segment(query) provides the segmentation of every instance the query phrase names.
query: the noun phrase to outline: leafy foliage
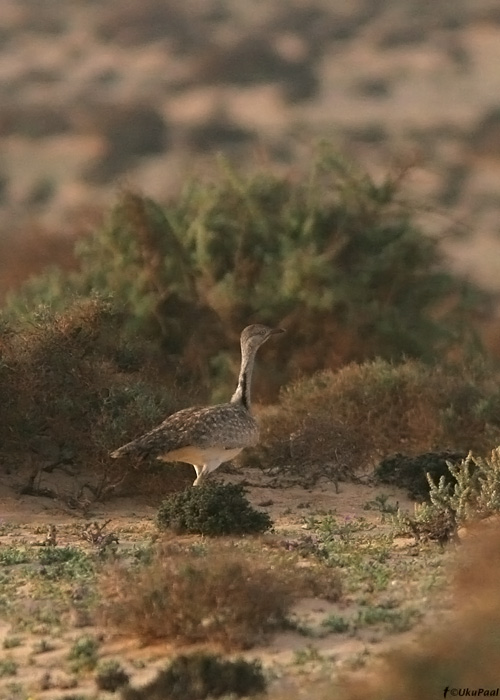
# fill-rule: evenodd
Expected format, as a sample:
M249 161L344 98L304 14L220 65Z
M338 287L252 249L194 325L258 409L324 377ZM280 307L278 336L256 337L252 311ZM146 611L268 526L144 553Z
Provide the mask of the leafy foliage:
M94 563L90 557L84 551L79 548L69 546L63 547L47 547L40 548L38 555L38 559L42 567L43 577L54 580L64 579L75 580L90 579L94 571Z
M260 533L266 531L272 526L272 522L267 513L254 509L245 496L243 486L231 484L208 483L208 484L170 495L163 502L158 511L156 519L157 524L160 529L169 529L179 534L183 533L198 534L213 536L236 534Z
M266 683L259 661L249 662L243 659L227 660L216 655L204 652L198 652L188 655L180 655L174 658L166 669L158 672L157 677L141 689L126 688L122 693L123 700L183 700L188 697L192 700L201 700L229 695L238 697L254 695L265 691Z
M436 482L432 476L428 474L430 504L415 505L414 518L398 512L397 521L403 529L412 532L418 539L423 535L429 539L448 540L456 531L457 527L476 519L481 519L500 512L500 446L486 458L477 457L470 453L459 464L447 463L449 473L453 479L453 483L443 475Z
M500 447L492 450L489 457L484 458L475 456L471 453L459 464L448 463L449 471L456 481L454 485L445 482L442 476L437 484L429 474L430 494L431 501L436 507L449 508L456 514L457 521L462 524L476 518L484 518L500 512Z
M415 504L413 517L399 510L396 514L394 520L399 531L403 534L414 536L416 542L421 542L436 541L442 546L451 540L456 540L457 534L457 520L454 511L450 508L442 504L438 505L433 502L429 503L425 502ZM444 485L444 477L442 477L441 485Z
M379 356L389 360L407 356L430 360L454 347L460 351L468 338L467 310L480 302L479 291L445 270L437 238L427 236L413 223L411 207L401 199L401 173L378 183L340 160L326 147L305 176L295 180L262 172L243 178L221 161L213 182L189 182L174 202L163 208L150 199L129 191L123 192L103 228L78 243L79 272L53 273L30 282L9 305L16 314L31 309L42 301L64 307L74 293L85 297L95 290L116 299L126 311L124 323L130 332L157 339L178 378L194 377L203 383L215 378L226 393L232 380L235 357L228 354L243 327L254 320L287 326L294 342L265 350L266 362L258 380L263 397L275 396L276 388L297 375Z

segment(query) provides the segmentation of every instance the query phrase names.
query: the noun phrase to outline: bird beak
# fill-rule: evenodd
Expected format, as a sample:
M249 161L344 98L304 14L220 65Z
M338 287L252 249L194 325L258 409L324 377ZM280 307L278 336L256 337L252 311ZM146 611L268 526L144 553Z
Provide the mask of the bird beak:
M274 328L269 332L272 334L277 334L284 333L285 331L284 329L280 328Z

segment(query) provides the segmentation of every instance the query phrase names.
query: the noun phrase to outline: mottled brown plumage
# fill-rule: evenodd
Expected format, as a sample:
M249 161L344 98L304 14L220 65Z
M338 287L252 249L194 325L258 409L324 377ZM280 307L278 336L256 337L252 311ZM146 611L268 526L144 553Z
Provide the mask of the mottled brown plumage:
M208 473L215 470L221 463L231 460L244 448L255 444L258 440L258 426L251 412L250 388L256 351L271 335L282 332L282 329L273 329L260 324L254 324L244 329L240 338L242 358L237 388L229 402L209 407L184 409L170 416L156 428L113 452L110 457L117 458L128 455L142 459L153 457L167 462L182 461L193 465L197 475L193 485L198 485Z

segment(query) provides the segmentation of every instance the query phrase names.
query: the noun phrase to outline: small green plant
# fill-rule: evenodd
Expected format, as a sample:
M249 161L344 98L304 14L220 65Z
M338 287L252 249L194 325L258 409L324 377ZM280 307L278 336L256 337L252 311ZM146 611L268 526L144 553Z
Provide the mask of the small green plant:
M41 639L34 642L32 650L33 654L41 654L46 653L52 651L56 648L54 644L50 641L46 639Z
M368 626L382 625L394 632L401 632L409 630L419 616L418 610L410 609L400 609L385 605L373 605L369 606L362 606L354 622L356 628Z
M457 524L455 513L448 507L431 503L417 504L414 507L414 514L411 516L399 510L394 517L394 522L396 529L399 533L413 536L417 542L437 541L441 546L456 538ZM440 482L443 486L444 481Z
M95 668L98 658L99 643L94 637L86 635L76 640L69 652L68 659L71 663L71 668L73 672L87 671Z
M321 622L322 626L329 631L340 634L346 632L350 629L350 624L343 616L333 613Z
M475 456L471 453L459 464L448 464L449 470L456 481L456 485L452 489L440 484L436 484L430 479L431 490L430 495L431 501L437 505L449 505L454 511L459 524L473 519L484 518L500 512L500 447L496 447L487 458Z
M430 474L427 474L430 503L416 504L413 517L399 511L395 518L395 524L403 531L414 535L417 540L433 539L442 544L456 537L458 527L472 520L484 518L500 512L500 446L492 451L489 457L483 458L474 456L471 452L459 465L448 461L447 467L454 483L446 479L443 474L436 483Z
M0 678L4 677L13 676L17 674L18 669L18 665L16 661L10 658L0 659Z
M17 636L10 636L5 638L2 645L4 649L9 649L14 648L19 646L23 643L21 638Z
M294 663L298 665L302 665L314 663L320 663L324 662L324 658L317 648L311 645L307 645L305 648L295 651L294 656Z
M296 617L288 618L287 624L287 628L299 634L304 637L310 637L312 638L320 636L318 633L317 629Z
M129 680L129 675L117 660L108 660L99 664L96 671L95 681L98 689L110 692L115 692L121 687L128 684Z
M127 687L122 692L122 700L187 700L205 700L205 698L218 698L224 696L249 696L265 692L266 682L259 661L249 662L243 659L227 660L211 653L199 652L189 655L181 655L173 659L167 668L159 672L154 680L142 688L138 689Z
M367 501L363 506L363 510L377 510L384 514L389 514L393 515L397 513L398 509L398 503L392 505L389 501L390 497L386 494L377 494L374 499Z
M9 546L5 546L0 549L0 564L3 566L8 566L22 564L31 561L32 556L32 552L23 547Z
M259 511L253 508L245 496L243 487L239 485L217 483L213 482L200 487L187 489L183 492L171 495L162 503L157 514L156 521L159 528L163 530L170 529L177 533L187 533L214 536L233 534L240 534L261 533L267 530L272 526L272 522L267 513Z
M388 534L381 534L376 532L376 526L370 523L366 519L347 516L342 518L334 514L330 514L320 518L316 517L307 518L306 523L307 529L315 534L307 540L307 550L324 561L330 566L337 567L345 573L345 582L352 591L358 590L369 577L371 587L379 590L385 590L391 578L391 569L389 561L391 554L392 536Z

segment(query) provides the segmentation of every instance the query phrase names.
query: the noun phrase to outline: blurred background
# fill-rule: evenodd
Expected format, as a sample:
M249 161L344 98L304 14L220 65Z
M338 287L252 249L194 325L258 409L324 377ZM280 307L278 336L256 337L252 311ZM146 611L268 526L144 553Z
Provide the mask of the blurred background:
M413 197L419 199L427 231L459 228L466 236L448 245L455 268L496 292L500 287L500 6L497 0L306 0L230 2L223 0L67 0L62 4L35 0L2 0L0 27L0 295L48 263L70 264L72 237L94 226L120 186L132 186L162 202L181 190L188 174L209 177L214 151L223 153L240 168L268 167L280 173L299 169L319 139L327 139L375 176L395 166L412 165L408 183Z

